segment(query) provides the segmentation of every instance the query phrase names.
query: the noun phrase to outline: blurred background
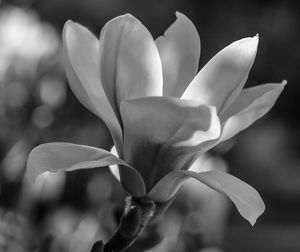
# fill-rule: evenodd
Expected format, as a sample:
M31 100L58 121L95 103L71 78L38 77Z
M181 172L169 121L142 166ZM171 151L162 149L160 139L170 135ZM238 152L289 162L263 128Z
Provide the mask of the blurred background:
M246 86L288 80L288 85L271 112L233 140L209 152L198 165L203 167L226 170L255 187L260 193L266 204L266 211L253 228L240 216L234 206L224 197L197 183L187 183L159 223L151 227L131 251L143 251L162 241L150 251L165 252L171 251L182 252L207 251L242 252L300 252L300 116L299 112L300 88L300 1L276 1L242 0L238 1L154 0L105 0L17 0L12 1L0 1L0 251L19 252L35 251L68 252L88 252L95 241L100 239L107 240L115 228L122 211L125 194L107 169L41 175L34 187L23 180L28 154L33 147L41 143L57 141L63 141L90 145L110 149L111 140L107 130L101 121L83 107L70 91L65 75L61 51L61 31L65 22L70 19L85 25L98 36L104 23L115 16L129 12L137 17L148 28L155 38L162 34L175 19L175 10L184 13L193 21L201 37L200 68L217 52L233 41L260 33L259 50Z

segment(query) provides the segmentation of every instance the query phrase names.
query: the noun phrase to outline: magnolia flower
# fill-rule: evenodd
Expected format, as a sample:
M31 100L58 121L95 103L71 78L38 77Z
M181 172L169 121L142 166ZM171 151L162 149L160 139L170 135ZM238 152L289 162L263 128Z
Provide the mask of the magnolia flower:
M197 73L200 53L200 38L193 24L184 14L176 13L177 19L167 30L164 35L154 41L150 33L139 20L128 14L111 19L102 29L99 40L86 28L71 21L66 22L63 31L63 39L66 73L72 90L83 105L105 122L111 133L118 156L99 148L68 143L49 143L40 145L33 149L28 158L27 173L32 180L45 171L65 171L101 167L117 164L119 168L120 182L125 190L135 197L147 197L157 202L167 202L177 191L185 180L193 178L226 195L232 200L243 217L253 224L258 216L264 211L264 204L256 190L240 180L226 173L218 171L194 172L188 170L194 161L205 152L219 143L232 137L266 113L273 105L283 89L284 84L266 84L250 88L243 88L257 51L258 36L242 39L231 44L220 52Z

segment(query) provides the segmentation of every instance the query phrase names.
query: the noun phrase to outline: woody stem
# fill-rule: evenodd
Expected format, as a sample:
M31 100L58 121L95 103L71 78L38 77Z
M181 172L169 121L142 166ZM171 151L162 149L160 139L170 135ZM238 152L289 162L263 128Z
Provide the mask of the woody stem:
M156 206L154 202L146 197L139 198L131 197L126 198L126 207L123 215L121 218L119 226L114 234L107 243L103 246L103 252L120 252L124 251L134 243L139 236L141 234L156 210Z

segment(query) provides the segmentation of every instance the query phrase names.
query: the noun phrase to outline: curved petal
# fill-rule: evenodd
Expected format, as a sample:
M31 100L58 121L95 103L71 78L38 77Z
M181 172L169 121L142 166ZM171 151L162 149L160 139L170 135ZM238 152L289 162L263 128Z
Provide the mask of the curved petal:
M122 165L122 168L127 175L127 176L131 178L130 182L122 183L125 190L135 196L145 196L145 186L143 180L138 172L124 161L105 150L88 146L68 143L48 143L37 146L33 149L29 155L27 163L27 168L26 175L30 181L34 181L39 174L48 171L54 172L59 171L71 171L79 169L85 169L102 167L114 164Z
M207 106L191 100L182 100L177 98L163 97L148 97L121 102L121 113L124 126L124 158L128 163L136 168L142 175L146 184L146 188L150 189L159 179L172 170L187 168L192 157L201 147L204 142L209 140L218 138L220 133L220 123L214 107Z
M128 14L113 19L106 24L101 31L100 40L100 70L101 80L106 94L114 110L119 116L119 106L121 101L129 99L147 96L162 96L162 71L161 62L157 48L151 35L147 29L134 17Z
M176 20L166 31L163 36L157 38L156 42L162 62L163 74L163 96L180 97L188 85L195 76L198 70L198 66L200 54L200 39L197 31L193 23L184 15L176 11Z
M192 99L196 99L210 105L216 106L219 112L227 108L235 99L241 91L246 81L256 55L258 43L258 36L251 38L245 38L235 42L226 47L215 56L204 66L193 80L184 93L183 93L182 98Z
M154 187L147 195L150 198L156 201L165 201L171 198L178 190L184 181L190 178L193 178L203 183L209 187L225 195L227 195L236 206L240 214L246 219L253 225L255 224L256 220L265 210L265 206L263 201L257 191L252 187L246 183L233 176L223 172L214 170L210 170L212 171L198 173L190 171L176 171L172 172L167 175L157 183Z
M269 111L275 103L284 88L286 81L284 81L280 84L266 84L244 89L236 100L227 110L220 114L222 125L222 133L220 138L218 142L221 142L227 140L246 128Z
M102 119L106 124L109 129L115 143L119 151L122 144L122 134L120 125L107 99L100 81L99 72L98 51L99 53L99 43L96 37L88 30L84 27L69 20L65 25L63 31L63 50L65 62L66 73L71 89L81 103L92 112Z

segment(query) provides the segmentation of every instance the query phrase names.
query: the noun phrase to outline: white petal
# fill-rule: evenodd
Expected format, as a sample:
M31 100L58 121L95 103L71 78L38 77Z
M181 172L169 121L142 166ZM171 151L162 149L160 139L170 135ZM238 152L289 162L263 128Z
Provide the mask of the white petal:
M160 36L156 41L162 63L163 71L163 96L180 97L186 88L195 76L198 70L198 66L200 54L200 39L197 31L193 23L184 15L176 11L176 20L166 31L163 36Z
M218 117L215 108L204 105L196 101L181 100L177 98L163 97L148 97L121 102L121 113L124 126L124 158L128 163L136 168L144 178L147 190L163 176L172 170L186 168L188 168L188 164L194 154L201 149L202 144L207 141L218 138L220 133L220 126Z
M193 100L186 100L168 97L144 97L146 98L135 99L122 102L121 107L121 112L124 125L124 130L130 135L135 138L144 139L155 143L174 144L177 146L196 146L205 141L218 138L220 131L218 117L216 113L215 107L209 106Z
M283 90L286 83L285 81L280 84L266 84L244 89L234 103L225 111L220 115L221 120L222 124L222 133L221 137L218 142L224 141L232 137L241 131L248 127L254 122L268 112L272 108L279 96Z
M106 24L101 31L100 40L100 73L103 86L109 100L114 109L119 116L119 106L121 101L129 99L147 96L162 96L162 70L160 57L155 43L149 31L133 16L127 14L113 19Z
M127 163L105 150L88 146L68 143L48 143L37 146L33 149L29 155L27 163L27 168L26 175L30 181L34 181L39 174L48 171L54 172L59 171L71 171L79 169L85 169L102 167L114 164L122 165L124 171L130 179L130 181L122 181L123 188L135 196L145 196L145 188L143 180L138 172L127 164Z
M256 55L258 40L258 36L251 38L245 38L235 42L226 47L210 60L200 71L188 87L182 96L182 98L192 99L196 99L212 106L216 106L219 112L228 107L238 95L243 87L246 81Z
M211 188L223 194L228 196L236 206L241 215L246 219L253 225L255 224L257 218L264 212L265 208L263 201L257 191L251 186L235 177L223 172L213 170L211 171L198 173L190 171L175 171L170 173L158 182L154 187L148 194L147 196L152 199L158 201L165 201L169 199L177 192L180 187L187 179L192 178L196 179Z
M63 42L66 73L72 90L80 102L92 112L102 119L108 127L119 152L122 142L122 134L120 125L107 99L100 81L99 70L99 62L98 58L99 50L99 41L91 32L84 27L69 20L65 25L63 31Z
M120 181L120 175L118 167L118 165L110 165L109 168L113 176L119 181ZM110 152L114 155L117 156L118 156L118 154L115 146L113 146Z

